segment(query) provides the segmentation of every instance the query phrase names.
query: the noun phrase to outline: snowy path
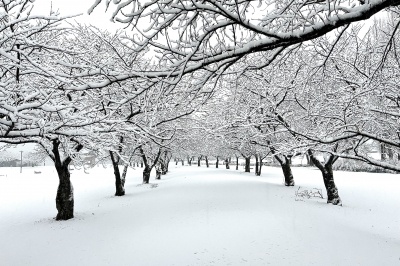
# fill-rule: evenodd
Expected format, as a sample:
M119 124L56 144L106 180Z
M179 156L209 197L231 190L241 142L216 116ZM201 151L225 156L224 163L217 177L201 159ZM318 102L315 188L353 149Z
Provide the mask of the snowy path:
M400 183L400 176L394 175L355 173L336 173L339 190L345 204L344 208L326 205L324 199L295 200L295 191L299 186L288 188L283 186L279 168L264 167L262 178L239 171L191 166L179 167L172 165L170 173L158 182L152 181L157 187L149 185L140 185L140 169L129 172L126 188L127 195L119 198L113 196L113 182L111 169L93 168L87 176L81 170L73 173L73 182L75 186L76 219L58 223L51 219L55 214L54 197L57 181L51 168L44 169L42 175L27 175L10 180L15 173L8 173L8 178L0 177L0 265L320 265L400 265L400 197L397 189ZM318 171L298 168L294 170L296 183L304 188L323 187ZM37 195L25 194L28 185L37 187ZM360 178L365 181L359 189ZM19 183L25 179L25 186Z

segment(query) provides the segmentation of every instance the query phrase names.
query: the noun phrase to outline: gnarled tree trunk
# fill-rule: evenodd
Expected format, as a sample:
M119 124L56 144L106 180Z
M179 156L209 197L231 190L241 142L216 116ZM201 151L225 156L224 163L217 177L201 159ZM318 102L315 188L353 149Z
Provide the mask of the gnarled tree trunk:
M209 167L209 163L208 158L209 157L205 156L206 165L207 169Z
M70 219L74 217L74 199L73 188L72 184L70 180L70 173L67 164L57 164L56 167L59 179L59 183L57 191L56 200L56 207L58 212L55 220L66 220Z
M255 175L258 176L259 176L259 158L257 154L255 157L256 161L255 166Z
M161 179L161 168L156 167L156 179L159 180Z
M340 197L338 193L338 190L334 181L333 171L332 169L333 165L339 157L331 154L330 154L326 162L323 164L316 158L311 150L309 150L308 153L310 156L310 158L317 168L321 171L323 178L323 179L327 194L327 203L332 203L333 205L337 205L342 206L342 202Z
M245 157L245 172L250 172L250 158L252 157Z
M282 154L283 159L280 158L279 155L274 155L275 159L280 163L284 176L285 182L285 186L294 186L295 183L294 180L291 168L291 161L289 156L283 155Z
M74 217L74 198L73 187L70 178L69 164L72 162L72 158L68 155L63 161L59 151L59 147L61 142L57 139L52 142L53 147L52 149L53 155L50 156L54 162L55 166L59 179L59 183L57 191L56 200L56 207L58 212L55 220L66 220L70 219ZM79 151L84 147L79 143L74 150Z
M257 156L256 155L256 169L255 174L256 176L260 176L261 174L262 164L262 160L261 156ZM258 157L258 160L257 158Z
M162 161L161 164L161 174L163 175L167 174L169 167L168 169L169 163L167 162Z
M143 184L148 184L150 179L151 169L150 167L146 166L143 171Z
M143 148L141 147L139 147L140 154L141 154L144 165L145 166L143 172L143 184L147 184L149 183L151 171L154 166L158 163L161 153L161 148L159 148L158 152L153 162L151 163L144 152Z
M119 164L118 166L119 160L118 155L114 154L114 152L110 151L109 151L114 171L115 180L115 184L116 188L115 196L121 196L125 195L125 190L124 188L125 180L126 179L121 177L119 169ZM124 170L125 171L127 171L127 167L126 165L126 170L125 170L125 167Z
M164 151L163 154L163 156L159 158L161 175L166 175L169 170L169 164L172 158L172 156L168 151Z

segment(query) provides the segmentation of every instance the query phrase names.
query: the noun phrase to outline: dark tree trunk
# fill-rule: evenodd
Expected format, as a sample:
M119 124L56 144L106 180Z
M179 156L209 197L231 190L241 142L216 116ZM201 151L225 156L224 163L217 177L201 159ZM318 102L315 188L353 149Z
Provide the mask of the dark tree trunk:
M240 157L236 156L236 170L240 169L239 168L239 158Z
M255 175L258 176L259 176L259 159L257 154L255 157L256 161L255 168Z
M144 166L142 161L140 164L141 164L141 168L145 167Z
M184 160L181 160L181 163L183 167L184 165Z
M327 195L328 199L327 198L327 203L331 203L334 205L342 205L342 202L340 196L339 198L338 190L334 181L333 171L332 168L332 164L330 165L325 165L325 171L321 171L323 176L325 186L327 191Z
M209 157L205 156L206 165L207 169L209 167L209 163L208 158Z
M199 157L198 158L198 167L202 166L201 165L201 160L202 156L201 156Z
M161 174L162 175L168 174L167 173L169 169L169 164L172 158L172 154L171 156L168 156L169 152L168 151L164 151L163 154L163 156L159 158Z
M168 170L169 163L167 162L161 162L161 174L163 175L167 174Z
M333 170L332 168L338 157L331 154L328 158L326 162L325 161L323 165L313 154L310 150L308 152L312 161L321 172L323 177L323 179L327 194L327 203L332 203L333 205L337 205L342 206L342 202L340 196L339 198L338 190L334 181Z
M219 158L217 155L216 160L216 168L220 167L219 166Z
M121 177L118 162L119 164L119 159L115 158L119 155L113 155L115 154L111 151L109 151L114 171L115 180L115 184L116 188L115 196L121 196L125 195L125 188L124 190L125 179ZM125 172L125 167L124 170Z
M54 162L57 172L59 179L59 183L57 191L56 200L56 207L58 212L55 220L67 220L73 218L74 208L74 200L73 187L70 178L69 164L72 162L72 158L69 156L62 160L59 151L60 141L57 139L52 142L53 148L51 157ZM79 152L83 147L80 143L74 149Z
M176 162L176 165L178 165L178 160L174 161Z
M74 217L73 212L74 214L74 201L73 188L72 184L70 180L70 173L68 168L68 164L64 164L56 164L56 168L58 175L59 179L59 183L57 191L56 200L56 207L58 212L55 220L66 220L70 219Z
M156 169L156 179L160 180L161 178L161 171L158 169Z
M291 168L291 165L288 163L284 163L280 165L282 166L281 167L284 175L285 181L285 186L294 186L295 184Z
M229 158L227 158L226 157L225 162L226 169L230 169L229 162Z
M125 195L125 190L124 188L125 180L121 178L121 177L116 175L116 183L115 181L116 189L115 196L121 196Z
M143 184L147 184L149 183L151 171L154 166L158 163L162 152L161 148L159 148L157 155L152 163L151 163L145 154L143 148L139 146L139 150L141 154L143 162L145 166L143 172Z
M143 171L143 184L148 184L150 179L151 169L150 167L146 166Z
M294 186L295 183L294 180L291 168L291 164L290 163L291 161L289 157L285 155L281 156L284 158L282 159L278 156L280 155L274 155L275 159L280 163L284 176L285 182L285 186Z
M245 172L250 172L250 158L252 157L245 157Z
M294 156L291 155L286 156L285 158L290 166L291 164L292 166L292 157Z
M255 176L259 176L261 175L262 163L262 159L260 155L258 158L258 167L255 173L257 175Z

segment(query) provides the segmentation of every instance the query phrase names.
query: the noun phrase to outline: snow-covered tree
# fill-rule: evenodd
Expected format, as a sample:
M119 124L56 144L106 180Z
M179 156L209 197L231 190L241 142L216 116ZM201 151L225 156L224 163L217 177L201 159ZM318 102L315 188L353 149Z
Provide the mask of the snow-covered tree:
M143 1L134 0L120 1L96 0L90 9L89 14L101 3L105 1L107 8L113 9L112 19L123 24L133 31L129 38L138 50L149 49L156 51L160 61L167 62L168 68L164 68L165 72L157 74L164 76L180 78L182 74L189 73L202 69L210 76L219 71L223 71L250 54L257 53L261 54L266 59L244 68L261 68L268 64L278 55L289 49L294 45L317 38L354 22L367 19L373 15L386 8L398 6L400 1L388 0L372 0L364 1L352 0L316 1L305 0L297 1L222 1L200 2L175 0L171 1Z

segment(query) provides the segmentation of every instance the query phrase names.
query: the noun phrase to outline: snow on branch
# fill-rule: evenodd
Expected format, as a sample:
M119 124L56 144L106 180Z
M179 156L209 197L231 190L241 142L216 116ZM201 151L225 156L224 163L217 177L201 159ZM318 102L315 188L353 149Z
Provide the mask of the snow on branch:
M304 0L300 1L261 1L257 2L249 1L211 1L205 2L172 0L174 1L146 1L130 0L122 3L114 1L114 12L112 16L113 20L124 24L132 30L130 41L138 50L152 48L159 56L160 60L168 63L170 70L180 71L184 73L214 65L225 60L241 57L250 54L289 46L317 38L333 30L354 22L367 19L376 13L388 7L400 5L400 1L386 0L372 0L365 2L353 0L317 1ZM97 0L91 8L89 13L103 1ZM106 1L106 6L110 5L111 1Z

